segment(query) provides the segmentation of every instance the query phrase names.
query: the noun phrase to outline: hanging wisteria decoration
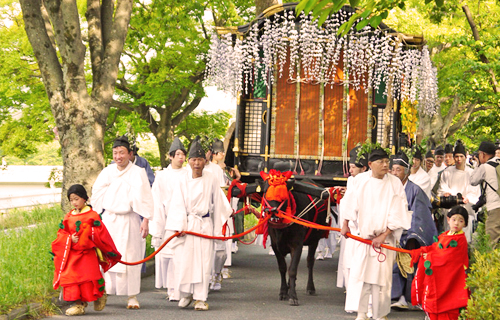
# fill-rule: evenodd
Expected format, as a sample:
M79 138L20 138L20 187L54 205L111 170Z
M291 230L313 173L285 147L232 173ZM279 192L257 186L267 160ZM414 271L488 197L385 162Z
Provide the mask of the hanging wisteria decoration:
M273 85L274 76L267 77L276 67L276 75L281 78L286 74L290 82L304 82L312 84L339 85L367 92L371 88L378 91L381 84L386 83L385 96L389 87L393 97L401 100L418 101L423 112L433 114L437 108L437 90L436 69L432 66L427 48L406 48L399 34L390 34L378 29L373 29L368 25L358 31L354 27L343 38L337 35L338 28L351 17L353 13L342 10L328 18L320 29L317 20L303 13L297 18L293 10L285 10L282 15L275 14L272 18L266 18L260 26L256 21L251 25L247 34L241 39L237 36L235 42L231 34L212 35L207 65L206 78L210 85L216 85L219 89L236 94L239 90L247 94L259 75L268 87ZM341 67L344 77L339 79L336 70Z
M425 46L422 51L422 56L420 68L419 91L419 104L422 111L427 114L431 115L436 113L439 106L438 91L437 74L437 70L432 64L427 46Z

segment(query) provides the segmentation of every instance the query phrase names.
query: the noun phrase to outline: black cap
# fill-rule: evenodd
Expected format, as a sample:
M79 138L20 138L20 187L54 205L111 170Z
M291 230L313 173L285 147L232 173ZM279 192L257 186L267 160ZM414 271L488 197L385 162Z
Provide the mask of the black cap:
M464 218L465 222L465 226L469 225L468 224L468 213L466 209L463 207L458 205L454 207L450 209L451 210L447 213L447 217L450 218L454 215L460 215Z
M409 160L405 153L403 152L397 152L392 161L393 165L395 164L400 165L406 168L409 168Z
M199 140L195 139L192 143L189 152L189 158L206 158L206 155L204 150L203 149Z
M169 154L172 152L176 152L177 150L181 150L186 154L187 152L183 144L178 137L175 137L174 140L171 145L168 152Z
M500 148L500 139L496 139L495 146L496 146L496 150L499 150Z
M422 155L422 151L420 147L418 147L417 145L416 150L413 155L413 158L418 159L422 161L423 159Z
M375 161L382 159L389 159L389 156L386 151L380 148L373 149L369 156L368 161L372 162Z
M114 142L113 147L114 148L122 146L126 148L129 152L131 150L130 148L130 144L128 139L127 136L123 135L123 136L116 138Z
M67 194L68 199L69 199L71 194L75 194L81 198L85 199L86 201L88 200L88 196L85 188L80 184L74 184L68 189Z
M435 150L434 155L437 156L437 155L444 156L445 154L445 152L442 146L438 146Z
M425 154L425 158L433 158L433 155L431 150L430 150Z
M138 153L139 148L137 147L136 142L137 141L133 141L133 142L130 148L131 148L131 150L134 154L135 155L139 154Z
M222 141L216 138L215 138L212 144L212 146L211 150L214 154L220 152L224 152L224 145Z
M449 144L446 144L444 149L444 153L446 154L451 153L455 152L454 151L453 145Z
M496 147L495 146L492 142L488 141L482 141L478 149L478 150L490 155L495 155L495 151Z
M356 147L352 149L349 153L350 158L349 163L354 165L359 168L366 167L368 167L368 158L367 154L359 155L358 157L358 153L361 148L360 146L356 146Z
M465 147L460 140L457 140L453 153L453 155L460 154L466 155L466 151Z

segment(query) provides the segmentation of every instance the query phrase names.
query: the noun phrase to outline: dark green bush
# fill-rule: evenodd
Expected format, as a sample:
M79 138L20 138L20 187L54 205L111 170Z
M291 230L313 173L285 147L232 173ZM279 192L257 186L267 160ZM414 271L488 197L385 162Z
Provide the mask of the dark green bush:
M484 224L480 223L474 237L473 246L473 252L470 261L470 271L467 280L467 286L471 291L471 298L469 299L467 309L462 312L461 319L490 320L495 320L499 318L500 312L500 249L493 250L491 246L489 236L485 233Z

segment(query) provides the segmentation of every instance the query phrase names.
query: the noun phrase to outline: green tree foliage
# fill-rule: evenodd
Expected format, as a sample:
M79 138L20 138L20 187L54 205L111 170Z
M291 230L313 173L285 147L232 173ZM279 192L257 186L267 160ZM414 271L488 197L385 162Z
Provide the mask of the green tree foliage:
M21 11L18 3L7 1L2 1L4 6L0 6L0 31L1 35L0 40L0 148L3 153L25 159L37 150L37 145L53 140L55 135L52 130L54 123L43 83L30 45L24 30L24 22L20 15Z
M229 126L229 122L232 116L228 112L222 111L215 113L210 113L206 111L199 112L193 112L176 128L175 135L183 138L186 148L188 148L196 136L200 136L204 148L207 149L215 138L223 139L226 132Z
M407 1L406 10L394 10L385 23L401 32L423 34L430 48L433 61L438 69L439 92L441 99L441 108L439 113L433 117L426 117L421 115L420 124L423 135L429 137L431 141L441 143L447 139L452 141L459 138L471 147L475 148L483 138L493 140L500 130L496 122L500 105L500 86L498 82L500 75L500 31L498 27L500 20L500 7L498 1L481 1L471 3L469 7L458 1L448 1L438 10L433 3L426 4L415 0Z
M168 159L167 151L177 128L197 106L205 95L203 84L205 65L205 56L209 47L210 34L216 26L238 25L245 22L249 15L250 3L243 1L220 0L212 1L188 0L155 0L136 7L131 17L131 26L124 51L120 74L116 87L120 98L112 104L116 109L131 113L137 113L148 125L149 129L157 139L162 166L166 166ZM205 129L200 127L200 132Z

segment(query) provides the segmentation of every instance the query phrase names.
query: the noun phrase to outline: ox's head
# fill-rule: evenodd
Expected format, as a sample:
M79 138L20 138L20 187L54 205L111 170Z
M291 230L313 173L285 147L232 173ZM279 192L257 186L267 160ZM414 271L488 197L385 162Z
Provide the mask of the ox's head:
M291 171L282 172L273 169L268 173L261 171L260 175L264 181L263 192L263 206L264 211L269 212L283 211L285 212L290 211L291 202L289 190L293 184L293 180L289 180L292 175Z

